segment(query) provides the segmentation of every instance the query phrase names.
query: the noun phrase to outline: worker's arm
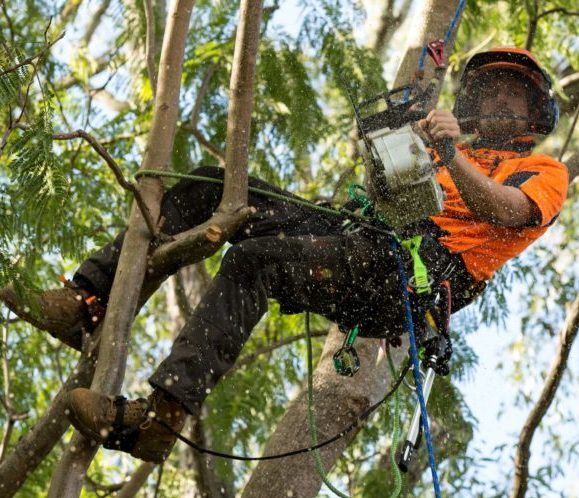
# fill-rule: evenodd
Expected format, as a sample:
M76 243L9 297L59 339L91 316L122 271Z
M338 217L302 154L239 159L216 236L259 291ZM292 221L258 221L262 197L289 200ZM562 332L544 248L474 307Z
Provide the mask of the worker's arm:
M538 207L522 191L515 187L503 185L489 178L477 170L456 149L456 155L446 166L466 205L477 216L483 220L496 225L511 227L525 226L535 224L541 219ZM434 110L430 112L426 119L419 121L419 125L432 141L435 147L445 139L454 139L460 136L460 129L457 121L453 114L447 111Z

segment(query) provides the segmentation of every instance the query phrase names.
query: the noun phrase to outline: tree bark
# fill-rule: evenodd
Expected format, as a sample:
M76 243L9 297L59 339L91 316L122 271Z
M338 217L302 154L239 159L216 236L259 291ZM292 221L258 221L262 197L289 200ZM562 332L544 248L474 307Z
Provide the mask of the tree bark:
M570 307L563 327L559 336L559 346L551 367L545 381L539 398L527 418L520 435L515 460L515 465L513 489L510 498L524 498L527 490L529 473L529 462L531 454L530 447L536 430L550 407L558 388L563 374L566 368L571 348L579 330L579 297L577 297Z
M126 365L127 348L130 328L137 308L139 296L147 265L147 256L150 240L150 234L138 207L134 203L129 220L129 226L121 252L117 271L109 299L109 304L103 325L99 359L91 389L113 395L120 391ZM175 0L168 21L162 51L157 96L152 126L142 168L164 170L169 163L178 114L181 77L184 49L194 0ZM82 479L97 449L94 444L75 433L54 475L48 495L54 498L78 496L82 485ZM160 201L162 194L162 183L158 178L145 177L139 181L142 193L154 218L158 219Z

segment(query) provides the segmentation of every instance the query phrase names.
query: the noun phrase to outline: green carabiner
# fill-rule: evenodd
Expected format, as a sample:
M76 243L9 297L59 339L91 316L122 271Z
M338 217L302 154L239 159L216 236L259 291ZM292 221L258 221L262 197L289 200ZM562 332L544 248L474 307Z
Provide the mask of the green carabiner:
M422 260L419 253L419 249L422 241L422 235L416 235L411 238L401 241L401 245L407 250L409 251L413 261L413 272L414 274L411 280L411 284L418 294L422 293L431 292L431 290L427 267Z

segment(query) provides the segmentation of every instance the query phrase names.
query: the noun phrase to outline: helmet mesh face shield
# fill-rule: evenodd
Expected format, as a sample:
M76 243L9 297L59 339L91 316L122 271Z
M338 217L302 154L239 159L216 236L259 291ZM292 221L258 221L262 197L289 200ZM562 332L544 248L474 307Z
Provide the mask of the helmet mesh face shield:
M476 133L478 124L481 90L486 87L492 89L493 82L502 76L514 77L525 84L527 91L527 99L529 114L527 132L535 134L548 134L553 131L558 121L559 113L558 105L552 95L550 78L538 65L530 53L521 49L495 49L490 51L477 54L468 62L461 80L461 86L456 99L453 112L459 121L463 133Z

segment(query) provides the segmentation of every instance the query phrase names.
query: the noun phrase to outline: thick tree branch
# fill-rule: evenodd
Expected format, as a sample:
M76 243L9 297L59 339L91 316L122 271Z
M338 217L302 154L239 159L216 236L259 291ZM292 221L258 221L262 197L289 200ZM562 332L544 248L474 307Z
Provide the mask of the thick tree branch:
M156 96L157 86L157 72L155 59L156 51L155 42L156 38L155 31L155 25L154 12L151 0L143 0L144 4L145 17L146 21L146 58L148 71L152 89L153 95Z
M235 212L223 213L215 212L212 218L199 226L174 236L172 241L164 244L154 251L149 260L149 268L150 276L155 277L171 273L173 268L180 267L197 262L211 255L229 239L255 209L251 207L244 207Z
M572 182L579 176L579 153L575 153L565 161L569 171L569 181ZM571 194L571 188L569 192Z
M228 114L227 129L224 187L222 198L217 211L229 212L236 211L247 204L248 194L248 154L251 120L253 105L253 93L255 72L259 41L263 0L241 0L239 24L237 30L230 86L230 97Z
M383 54L393 36L405 20L412 4L412 0L404 0L404 2L401 6L397 15L394 14L394 1L390 0L384 4L384 6L379 19L379 23L375 31L374 38L371 45L376 51L376 52L383 60Z
M515 459L515 467L514 484L510 498L524 498L528 484L529 470L530 448L535 431L543 419L553 400L559 386L561 379L566 368L571 348L579 330L579 298L578 296L569 308L565 322L559 336L559 346L539 397L533 408L530 412L520 434Z
M84 354L55 397L50 406L31 430L20 439L12 451L0 464L0 496L7 498L14 495L28 477L44 459L63 435L69 426L69 422L65 415L65 396L68 391L77 387L89 387L94 371L94 357Z

